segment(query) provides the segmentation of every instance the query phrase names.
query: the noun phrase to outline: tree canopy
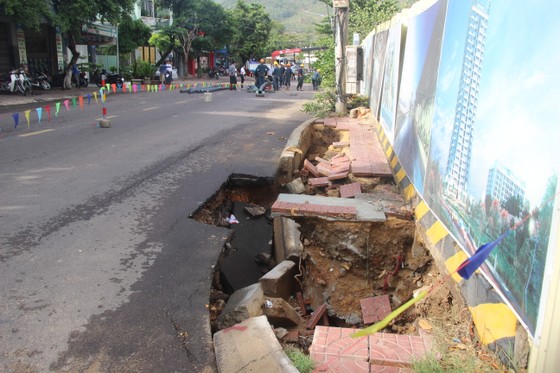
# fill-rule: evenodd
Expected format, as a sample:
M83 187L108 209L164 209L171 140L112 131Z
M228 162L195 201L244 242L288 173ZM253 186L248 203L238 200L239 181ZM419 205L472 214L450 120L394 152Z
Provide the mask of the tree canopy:
M232 35L231 26L231 19L229 13L220 5L211 0L160 0L159 5L172 9L174 16L173 24L162 29L158 34L154 34L150 40L150 44L156 46L162 53L160 60L155 64L159 65L173 50L183 56L183 60L186 64L189 54L194 52L195 55L202 51L221 48L228 43Z
M7 15L14 17L15 21L24 27L38 29L44 17L55 26L59 27L68 40L68 47L72 54L68 67L76 63L80 56L76 48L76 41L79 36L84 25L96 21L107 22L115 24L132 12L135 0L53 0L49 2L42 0L0 0L0 7L3 7ZM71 74L68 71L64 86L69 87Z
M121 53L131 53L138 47L147 45L152 33L151 28L147 26L140 20L134 20L129 16L123 19L119 26L119 49Z
M249 4L239 0L233 12L232 19L234 32L231 44L231 50L234 55L238 57L241 61L245 61L251 58L259 59L266 56L270 51L267 50L267 45L273 26L270 17L262 5L253 3Z

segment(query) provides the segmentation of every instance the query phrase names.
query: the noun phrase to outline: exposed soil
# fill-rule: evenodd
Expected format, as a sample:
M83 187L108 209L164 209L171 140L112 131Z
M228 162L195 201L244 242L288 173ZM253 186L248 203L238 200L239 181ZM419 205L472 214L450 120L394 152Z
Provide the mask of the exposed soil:
M387 220L381 223L361 222L339 222L310 218L296 218L301 227L301 237L304 247L304 252L298 264L301 273L298 279L303 297L306 303L307 315L323 303L327 303L328 321L330 325L361 328L365 326L362 318L361 299L387 294L393 310L410 299L416 290L434 286L429 296L396 318L384 331L402 334L417 334L421 331L434 334L442 367L457 370L456 361L468 371L504 371L494 354L486 350L477 342L470 314L461 297L456 295L454 284L446 277L441 275L432 257L422 241L422 236L417 234L412 209L405 204L393 181L380 178L357 178L350 175L349 179L334 182L332 186L324 188L306 187L305 194L338 197L340 185L359 180L363 193L368 193L368 201L387 214ZM273 185L237 188L227 185L193 215L197 220L210 224L227 225L224 219L231 212L231 203L237 201L260 206L269 209L281 190L281 186ZM336 141L344 141L344 135L321 125L313 125L313 146L306 155L307 160L314 161L317 156L329 159L343 150L333 148L331 144ZM210 321L214 322L224 307L230 294L225 294L221 285L220 272L216 270L215 285L210 296ZM296 339L280 339L285 346L295 347L307 352L312 340L312 331L306 331L304 325L291 329L300 331ZM288 301L295 310L301 310L295 295ZM300 176L306 182L306 176L303 172Z

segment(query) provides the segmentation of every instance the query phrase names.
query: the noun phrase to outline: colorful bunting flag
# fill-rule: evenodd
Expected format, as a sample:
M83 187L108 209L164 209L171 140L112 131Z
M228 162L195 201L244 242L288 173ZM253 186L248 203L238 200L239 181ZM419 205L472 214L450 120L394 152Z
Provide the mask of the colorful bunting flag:
M65 106L68 111L70 110L69 107L69 100L67 99L68 100L64 100L63 102Z
M28 129L30 126L30 114L31 110L26 110L28 111L24 111L24 113L27 123Z
M50 105L46 105L45 108L46 111L48 116L48 122L52 121L51 120L51 109Z
M57 118L60 110L61 103L59 102L58 101L55 105L55 115Z
M462 278L466 280L470 278L475 271L480 267L487 258L491 252L505 237L510 231L509 229L498 238L494 241L485 244L479 247L476 251L471 257L467 259L458 267L457 272Z
M136 83L135 85L134 83L133 88L133 92L136 93L137 93L138 88Z
M90 105L91 99L91 94L88 93L87 95L88 105Z
M38 121L39 125L41 123L42 115L42 110L44 110L40 107L38 108L36 108L36 109L38 116Z
M117 87L115 83L111 84L111 86L113 93L117 93L116 92Z
M98 103L97 92L93 92L94 98L96 102L97 103Z
M78 106L77 105L76 97L73 97L72 100L72 106L74 107Z
M19 113L13 113L12 116L14 120L14 128L16 128L18 126L19 122Z

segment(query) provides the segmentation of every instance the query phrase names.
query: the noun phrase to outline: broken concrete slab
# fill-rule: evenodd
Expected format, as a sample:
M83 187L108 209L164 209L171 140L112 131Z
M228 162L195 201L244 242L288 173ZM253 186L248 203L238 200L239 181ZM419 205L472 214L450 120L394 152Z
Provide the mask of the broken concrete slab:
M336 216L327 216L317 213L316 216L330 220L351 221L361 221L380 222L387 221L383 209L371 204L364 200L318 196L284 194L280 194L272 207L272 217L286 215L305 216L309 216L310 212L304 211L305 214L299 213L297 207L311 204L326 207L343 207L352 208L356 211L355 215L348 218L343 214Z
M260 283L257 283L234 292L227 303L226 306L218 318L216 324L219 329L224 329L243 321L249 318L262 315L262 305L264 301L264 293Z
M266 298L263 308L263 313L274 327L290 327L302 325L304 324L304 320L296 310L285 300L281 298Z
M302 255L304 247L301 239L300 225L298 223L291 219L283 217L277 217L273 219L274 235L274 245L275 249L274 251L276 262L279 263L287 259L296 260Z
M265 296L277 298L289 299L295 288L295 276L297 273L297 265L292 261L288 260L284 260L266 274L260 278L259 282L261 285Z
M296 178L298 179L295 179L289 183L285 184L285 186L289 193L294 194L300 194L305 192L305 186L303 180L300 178Z
M255 206L251 205L249 206L245 206L244 211L253 217L257 217L265 215L266 211L266 208L259 206Z
M248 319L241 323L219 332L215 333L213 339L216 356L216 362L219 373L259 372L276 373L298 373L298 370L284 352L269 323L265 315Z

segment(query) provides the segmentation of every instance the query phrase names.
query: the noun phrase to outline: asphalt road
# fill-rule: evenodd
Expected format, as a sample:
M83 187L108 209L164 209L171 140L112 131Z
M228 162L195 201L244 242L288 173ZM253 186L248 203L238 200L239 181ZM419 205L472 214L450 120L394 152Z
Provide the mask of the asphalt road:
M0 136L0 372L211 372L215 370L206 303L211 283L212 269L229 233L227 229L200 224L187 217L203 202L211 196L232 173L269 177L274 175L280 153L293 129L310 117L299 110L303 101L312 98L312 91L268 93L265 98L242 92L221 91L213 94L213 103L204 102L202 96L168 91L159 93L119 94L108 97L107 108L112 128L102 129L95 126L101 113L99 105L86 106L83 110L66 111L56 119Z

